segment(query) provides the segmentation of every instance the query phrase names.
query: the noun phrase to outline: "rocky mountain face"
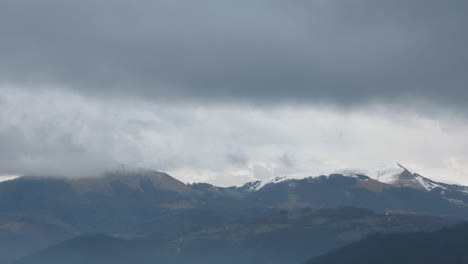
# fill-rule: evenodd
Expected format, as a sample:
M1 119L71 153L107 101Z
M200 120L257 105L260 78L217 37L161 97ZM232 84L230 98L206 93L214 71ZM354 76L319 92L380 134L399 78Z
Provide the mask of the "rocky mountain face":
M455 219L462 219L468 216L468 192L466 187L435 182L400 166L375 173L365 173L358 171L348 170L325 176L291 179L280 177L266 181L248 183L242 186L223 188L204 183L185 184L162 172L140 170L111 172L101 177L74 179L28 176L0 182L0 262L4 263L59 242L86 234L95 233L111 234L120 238L129 238L155 236L164 237L165 242L196 230L207 230L230 237L225 233L216 232L216 227L228 227L232 224L247 219L265 219L280 212L296 212L305 209L314 211L325 208L356 207L371 209L380 215L427 215ZM253 235L244 241L254 241L259 235ZM218 240L215 245L223 245Z

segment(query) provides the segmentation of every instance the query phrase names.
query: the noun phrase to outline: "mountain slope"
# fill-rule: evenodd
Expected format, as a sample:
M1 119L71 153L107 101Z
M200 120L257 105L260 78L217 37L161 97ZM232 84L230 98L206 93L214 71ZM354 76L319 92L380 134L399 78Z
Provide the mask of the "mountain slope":
M292 263L303 263L311 254L318 255L338 246L347 244L376 232L390 233L392 232L432 230L446 226L448 222L440 218L421 216L375 214L369 210L356 208L338 208L340 209L286 211L263 217L244 220L225 225L198 229L170 238L161 239L161 235L129 240L125 240L103 236L86 236L70 240L34 254L21 260L17 264L37 264L74 263L67 260L78 260L82 263L96 264L109 263L116 264L139 263L157 263L202 264L221 263L225 264L244 263L269 263L273 264ZM97 253L95 247L100 248ZM116 258L115 250L118 254Z
M195 225L200 226L225 223L231 216L235 219L244 215L240 210L233 210L232 214L216 212L219 210L226 211L236 198L232 191L220 195L214 190L200 191L173 178L166 174L153 171L112 172L100 177L74 179L43 177L23 177L0 183L0 262L4 262L77 235L89 233L145 233L158 232L173 233L191 229ZM214 199L225 207L218 207L216 203L205 205L218 194L223 199ZM218 219L211 216L218 215Z
M426 214L457 218L468 218L468 196L466 187L435 182L409 171L403 167L397 167L397 170L389 171L371 177L350 171L332 175L297 179L278 178L262 183L256 182L239 187L223 188L204 183L185 184L162 172L137 170L113 172L101 177L73 179L42 177L22 177L0 183L0 262L9 260L72 237L90 233L123 234L134 236L157 234L176 236L191 230L222 226L244 219L267 216L280 210L294 211L303 208L321 209L348 206L367 208L380 213ZM386 183L376 180L378 176Z
M445 189L436 188L429 191L405 186L397 186L380 182L363 175L352 177L337 174L327 176L313 177L297 180L290 180L266 185L257 191L253 192L244 199L258 206L282 208L298 208L302 207L323 208L331 208L339 206L353 206L372 209L381 212L399 212L441 215L464 218L468 216L468 195L452 186Z
M464 264L468 263L468 223L445 229L439 231L424 233L419 232L379 235L375 235L361 241L330 252L324 255L307 262L307 264L371 264L369 263L392 264L396 263L403 264L412 264L416 263L433 264Z

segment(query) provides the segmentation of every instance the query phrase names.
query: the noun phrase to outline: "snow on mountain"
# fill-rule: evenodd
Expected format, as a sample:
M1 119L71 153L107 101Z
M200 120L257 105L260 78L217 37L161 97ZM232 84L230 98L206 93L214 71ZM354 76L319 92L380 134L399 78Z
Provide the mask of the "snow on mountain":
M278 176L267 180L261 181L261 184L259 185L259 189L267 185L268 184L273 183L277 183L289 180L291 179L287 176Z
M397 166L393 165L382 166L377 168L370 172L369 172L368 176L381 182L389 184L395 184L397 183L399 179L401 174L405 173L405 171L406 171L410 172L405 168L399 164L397 162Z
M397 162L397 166L392 167L388 167L377 171L368 176L381 182L398 186L407 187L429 191L436 188L440 188L446 190L447 186L446 184L438 183L422 176L416 173L412 172L405 167L398 163Z
M278 176L276 177L264 180L251 182L245 184L241 187L240 187L243 191L248 192L258 191L259 190L268 184L281 182L293 179L287 176Z
M446 190L448 185L442 183L438 183L411 171L402 165L398 163L394 165L390 165L382 166L378 167L373 170L351 169L345 169L337 171L336 173L351 177L359 175L365 175L380 182L392 185L404 187L411 187L411 188L429 191L436 188L440 188Z
M354 177L358 175L363 175L368 176L369 172L367 170L358 168L348 168L346 169L342 169L334 171L333 174L338 174L349 177Z
M391 165L381 166L371 170L367 170L358 168L343 169L335 171L333 174L340 174L344 176L351 177L367 176L372 179L376 180L383 183L401 187L408 187L426 191L430 191L436 188L441 188L442 190L446 190L451 187L468 194L468 187L446 184L433 181L416 173L414 173L399 163L396 163ZM296 179L288 176L279 176L271 179L247 183L241 188L245 191L255 191L259 190L268 184L281 182Z
M0 178L0 182L12 180L20 177L21 176L13 175L1 175Z

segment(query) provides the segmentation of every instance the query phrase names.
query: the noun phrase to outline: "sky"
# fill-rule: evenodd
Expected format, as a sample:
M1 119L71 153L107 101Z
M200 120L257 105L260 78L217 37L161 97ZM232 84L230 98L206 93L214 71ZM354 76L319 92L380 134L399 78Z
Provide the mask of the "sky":
M72 1L68 0L1 0L0 9L0 176L31 174L40 175L91 176L123 165L165 171L185 182L207 182L225 186L282 175L303 176L326 174L344 168L371 168L398 162L432 179L468 184L468 33L468 2L464 0L352 0L292 0L199 0Z

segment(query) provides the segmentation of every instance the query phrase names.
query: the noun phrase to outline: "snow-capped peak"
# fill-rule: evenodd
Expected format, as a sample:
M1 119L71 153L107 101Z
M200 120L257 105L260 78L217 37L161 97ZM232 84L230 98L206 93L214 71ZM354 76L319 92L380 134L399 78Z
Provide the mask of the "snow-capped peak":
M377 167L376 169L370 171L360 170L341 170L348 173L342 175L348 176L352 176L353 172L359 172L353 175L365 175L380 182L393 185L404 187L409 187L429 191L435 188L439 188L446 189L446 187L438 183L424 177L416 173L412 172L404 166L399 163L394 164L396 165L389 165Z
M356 168L336 170L333 174L340 174L347 177L353 177L358 178L362 175L386 184L402 187L408 187L421 190L430 191L436 188L440 188L446 191L449 185L433 181L409 170L408 168L398 163L394 163L394 164L376 167L376 169L368 170ZM284 176L279 176L269 179L250 182L241 187L246 191L250 192L259 190L268 184L272 183L276 183L299 178ZM466 192L468 193L468 188Z
M440 184L422 176L416 173L412 172L402 165L397 162L397 167L392 168L384 170L377 171L374 175L369 176L379 181L385 183L405 187L411 187L417 189L422 189L428 191L433 189L438 188L446 189L446 187Z

